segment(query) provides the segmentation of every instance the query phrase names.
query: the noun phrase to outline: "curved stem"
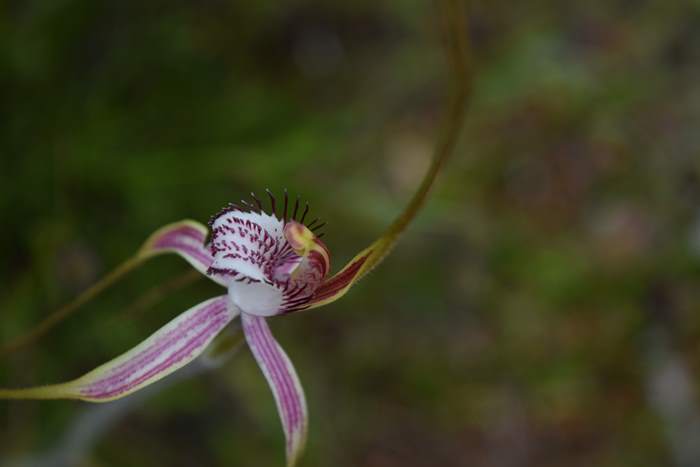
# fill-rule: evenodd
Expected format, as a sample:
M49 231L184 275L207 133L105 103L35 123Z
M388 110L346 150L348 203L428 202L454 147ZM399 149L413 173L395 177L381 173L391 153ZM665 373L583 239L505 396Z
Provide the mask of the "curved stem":
M35 341L73 313L81 306L118 281L125 275L149 259L165 253L173 253L180 256L201 273L205 272L209 266L211 261L210 253L205 244L208 231L204 225L192 220L183 220L162 227L148 237L136 254L122 263L72 301L55 311L30 330L12 340L0 348L0 358ZM183 280L172 286L166 283L163 291L171 291L192 280L190 274ZM158 299L159 295L157 290L149 299Z
M141 255L136 255L122 263L101 279L83 292L72 301L64 305L54 312L45 318L37 325L29 331L14 338L0 348L0 358L25 346L45 335L50 329L73 313L84 304L91 300L103 291L118 281L124 276L140 265L146 258Z
M441 127L442 132L435 147L431 164L419 187L408 204L383 235L387 237L393 237L404 230L424 204L438 174L444 165L449 156L453 153L463 126L469 97L471 92L471 74L469 73L467 27L465 23L466 15L463 1L454 0L439 3L444 10L441 16L444 25L446 48L449 60L452 67L452 86L448 109Z
M471 68L468 58L468 43L465 4L464 0L446 0L439 3L441 28L444 33L445 46L451 71L449 104L441 127L441 131L433 153L431 164L420 185L407 205L401 213L378 239L359 253L337 273L328 279L318 288L312 301L305 309L315 308L332 302L343 296L352 286L381 262L389 253L401 235L412 221L424 204L438 174L454 151L463 127L472 87L472 77Z

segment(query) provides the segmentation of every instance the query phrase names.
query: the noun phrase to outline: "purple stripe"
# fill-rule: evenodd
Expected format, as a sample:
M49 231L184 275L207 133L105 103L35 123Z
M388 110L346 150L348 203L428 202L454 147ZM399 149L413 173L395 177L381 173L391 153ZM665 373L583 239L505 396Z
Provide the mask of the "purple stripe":
M295 381L290 372L294 371L287 367L287 359L281 351L279 346L272 336L266 323L259 323L261 330L269 339L266 343L267 350L272 354L271 361L281 376L282 383L285 390L281 395L281 402L288 414L289 419L290 431L296 430L300 427L301 417L301 406L300 395L296 386Z
M287 365L287 358L280 351L279 345L273 340L270 344L270 350L274 355L274 362L282 373L286 387L288 391L284 400L285 405L287 405L287 410L290 411L290 419L291 429L295 430L299 428L301 420L301 402L299 396L298 389ZM271 334L266 325L264 333Z
M115 375L95 383L82 391L83 394L98 398L105 398L114 396L128 391L171 367L184 359L192 356L193 351L202 346L214 334L229 321L221 318L195 336L185 344L185 346L174 353L166 360L134 380L129 381L128 374ZM119 382L123 385L118 386Z
M144 367L140 363L144 361L144 353L141 354L142 358L139 358L138 362L127 362L128 366L122 364L118 369L120 371L94 383L83 391L84 393L100 397L105 397L127 391L141 383L159 372L180 361L190 353L183 354L183 352L189 352L195 347L202 344L202 339L206 339L212 332L212 328L216 328L227 321L224 316L223 320L220 318L207 328L185 343L185 346L156 367L143 375L136 380L128 381L129 375ZM156 356L162 351L163 345L159 345L159 352L148 352L148 356ZM112 389L110 393L105 393L108 389L113 387L123 381L125 385ZM172 338L166 344L172 344Z
M207 250L202 247L202 249L197 249L191 245L174 245L172 248L176 250L180 253L188 254L200 263L201 263L204 269L206 269L213 263L213 258Z
M278 377L277 382L282 388L280 395L280 403L284 410L287 417L288 427L290 431L294 430L299 418L298 407L298 400L296 396L296 389L293 381L290 376L283 357L280 353L268 326L263 324L262 319L258 319L256 324L257 330L262 339L262 347L268 357L268 365L273 368Z
M153 346L145 349L134 357L112 369L107 370L107 376L96 381L81 390L81 394L95 398L109 398L128 391L184 360L190 357L231 320L231 316L227 310L226 297L220 297L207 304L181 323L174 329L156 339ZM210 321L204 329L186 341L164 361L134 380L128 380L135 372L148 366L151 361L174 345L181 336L189 330Z
M197 261L202 264L205 269L209 267L213 261L212 255L204 245L206 234L195 228L190 226L183 226L176 229L177 230L170 231L155 240L152 247L154 250L163 249L172 249L181 254L190 256ZM187 240L196 242L202 246L189 244Z
M177 341L183 332L190 328L195 327L209 319L208 313L216 314L221 312L225 307L225 296L215 301L206 305L176 327L157 339L154 343L155 345L144 350L133 358L117 366L110 371L110 378L114 379L127 373L131 373L135 369L143 367L142 363L146 363L161 353Z
M286 400L290 398L290 390L284 379L284 372L279 370L279 366L275 366L261 329L261 322L264 318L255 317L248 315L244 315L241 320L248 325L246 335L253 341L251 346L259 363L262 367L277 401L280 406L282 420L286 432L291 431L292 423L290 416L282 399Z
M347 288L352 282L372 252L371 250L367 254L359 258L319 286L314 293L313 299L310 301L309 305L332 297Z
M267 326L264 327L260 319L256 324L257 330L262 339L262 349L268 357L268 364L278 376L276 383L281 390L280 394L280 403L286 416L289 432L293 431L298 420L298 414L295 403L298 402L295 397L296 391L283 359L279 353L274 341Z
M246 335L260 365L263 366L279 405L286 433L287 445L291 449L292 435L302 426L302 407L301 396L291 373L292 369L288 367L288 360L284 355L271 333L264 318L245 315L242 320L247 331Z
M101 386L91 388L87 391L82 393L97 398L110 398L128 391L146 381L170 367L191 356L193 351L208 341L209 337L215 334L221 329L222 325L227 323L227 320L218 319L220 320L214 323L208 328L198 335L184 347L174 354L167 360L135 380L131 381L128 385L119 387L110 391L104 392L100 391Z
M185 332L189 328L195 327L203 322L207 320L207 312L217 313L221 310L217 307L221 303L217 301L210 304L199 310L181 323L174 329L156 339L153 346L145 349L131 359L117 366L110 370L110 377L115 378L121 376L125 373L132 373L135 367L139 368L144 366L155 357L173 344L173 342L178 340L182 332ZM213 312L210 308L214 308Z
M224 317L220 317L201 332L188 341L185 346L174 353L167 359L137 379L129 382L128 386L116 389L109 393L102 394L102 397L106 397L126 391L138 385L144 381L179 362L184 358L191 356L192 351L198 347L202 346L204 342L229 320ZM100 387L111 387L116 379L118 381L126 378L119 378L119 374L108 379L100 381L96 388L94 385L92 389L99 392Z
M178 227L174 230L169 231L162 235L157 242L162 241L167 241L171 237L189 237L202 243L203 244L206 237L206 233L190 225L183 225Z

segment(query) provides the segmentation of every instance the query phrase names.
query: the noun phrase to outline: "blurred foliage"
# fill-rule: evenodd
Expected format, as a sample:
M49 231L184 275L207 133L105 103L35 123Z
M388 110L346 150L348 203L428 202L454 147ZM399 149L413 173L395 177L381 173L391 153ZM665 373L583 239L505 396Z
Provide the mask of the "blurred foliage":
M700 3L693 1L480 1L468 5L477 84L462 143L421 217L387 261L341 301L326 308L273 321L273 328L295 363L307 393L311 418L309 444L302 466L595 466L669 465L674 457L662 418L647 394L651 329L662 328L698 384L700 361ZM311 202L313 213L329 221L326 238L338 267L382 230L409 197L428 162L445 96L446 72L434 6L427 2L316 2L150 1L24 0L0 5L0 186L2 342L26 330L131 253L160 225L183 218L205 220L227 202L268 187L298 193ZM221 370L168 389L115 427L85 466L270 466L283 464L283 440L271 395L247 350ZM218 289L204 280L183 288L147 310L132 306L152 287L188 270L178 258L159 258L95 301L35 345L0 362L0 386L17 386L66 380L124 351L180 312ZM0 403L0 458L45 449L83 405L75 402Z

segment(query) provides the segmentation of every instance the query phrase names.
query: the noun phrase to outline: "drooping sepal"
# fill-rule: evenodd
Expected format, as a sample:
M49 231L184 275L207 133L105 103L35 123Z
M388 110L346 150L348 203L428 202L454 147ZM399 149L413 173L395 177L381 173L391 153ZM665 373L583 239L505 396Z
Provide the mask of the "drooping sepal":
M227 296L220 296L206 301L186 311L160 329L143 342L122 355L75 380L66 383L23 389L0 390L0 398L25 399L78 399L94 402L104 402L124 397L142 388L155 382L189 363L203 352L214 338L239 312L229 304Z
M291 467L295 465L303 451L306 441L308 418L306 402L303 390L293 365L284 351L272 335L265 318L250 315L243 313L241 317L243 327L247 342L273 393L281 420L286 440L287 465Z

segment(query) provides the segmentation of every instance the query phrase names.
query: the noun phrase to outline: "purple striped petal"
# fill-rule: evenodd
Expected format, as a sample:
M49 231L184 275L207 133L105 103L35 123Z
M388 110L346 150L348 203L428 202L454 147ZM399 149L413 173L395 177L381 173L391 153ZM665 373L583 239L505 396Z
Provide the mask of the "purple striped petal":
M286 440L286 450L288 467L295 465L304 448L307 430L307 411L304 393L295 370L287 355L274 338L271 333L265 318L242 313L241 318L246 338L252 352L267 380L272 390L281 419Z
M177 317L140 344L124 354L77 379L67 383L17 390L0 390L0 398L59 399L67 398L98 402L105 402L123 397L159 380L190 362L202 353L215 336L239 313L229 302L227 296L221 296L206 301L188 310Z
M199 271L206 275L214 260L209 248L205 243L208 233L207 227L197 222L189 220L184 220L163 227L150 236L141 249L139 254L145 257L166 253L176 253L184 259ZM213 280L221 285L227 285L220 278L208 275Z

